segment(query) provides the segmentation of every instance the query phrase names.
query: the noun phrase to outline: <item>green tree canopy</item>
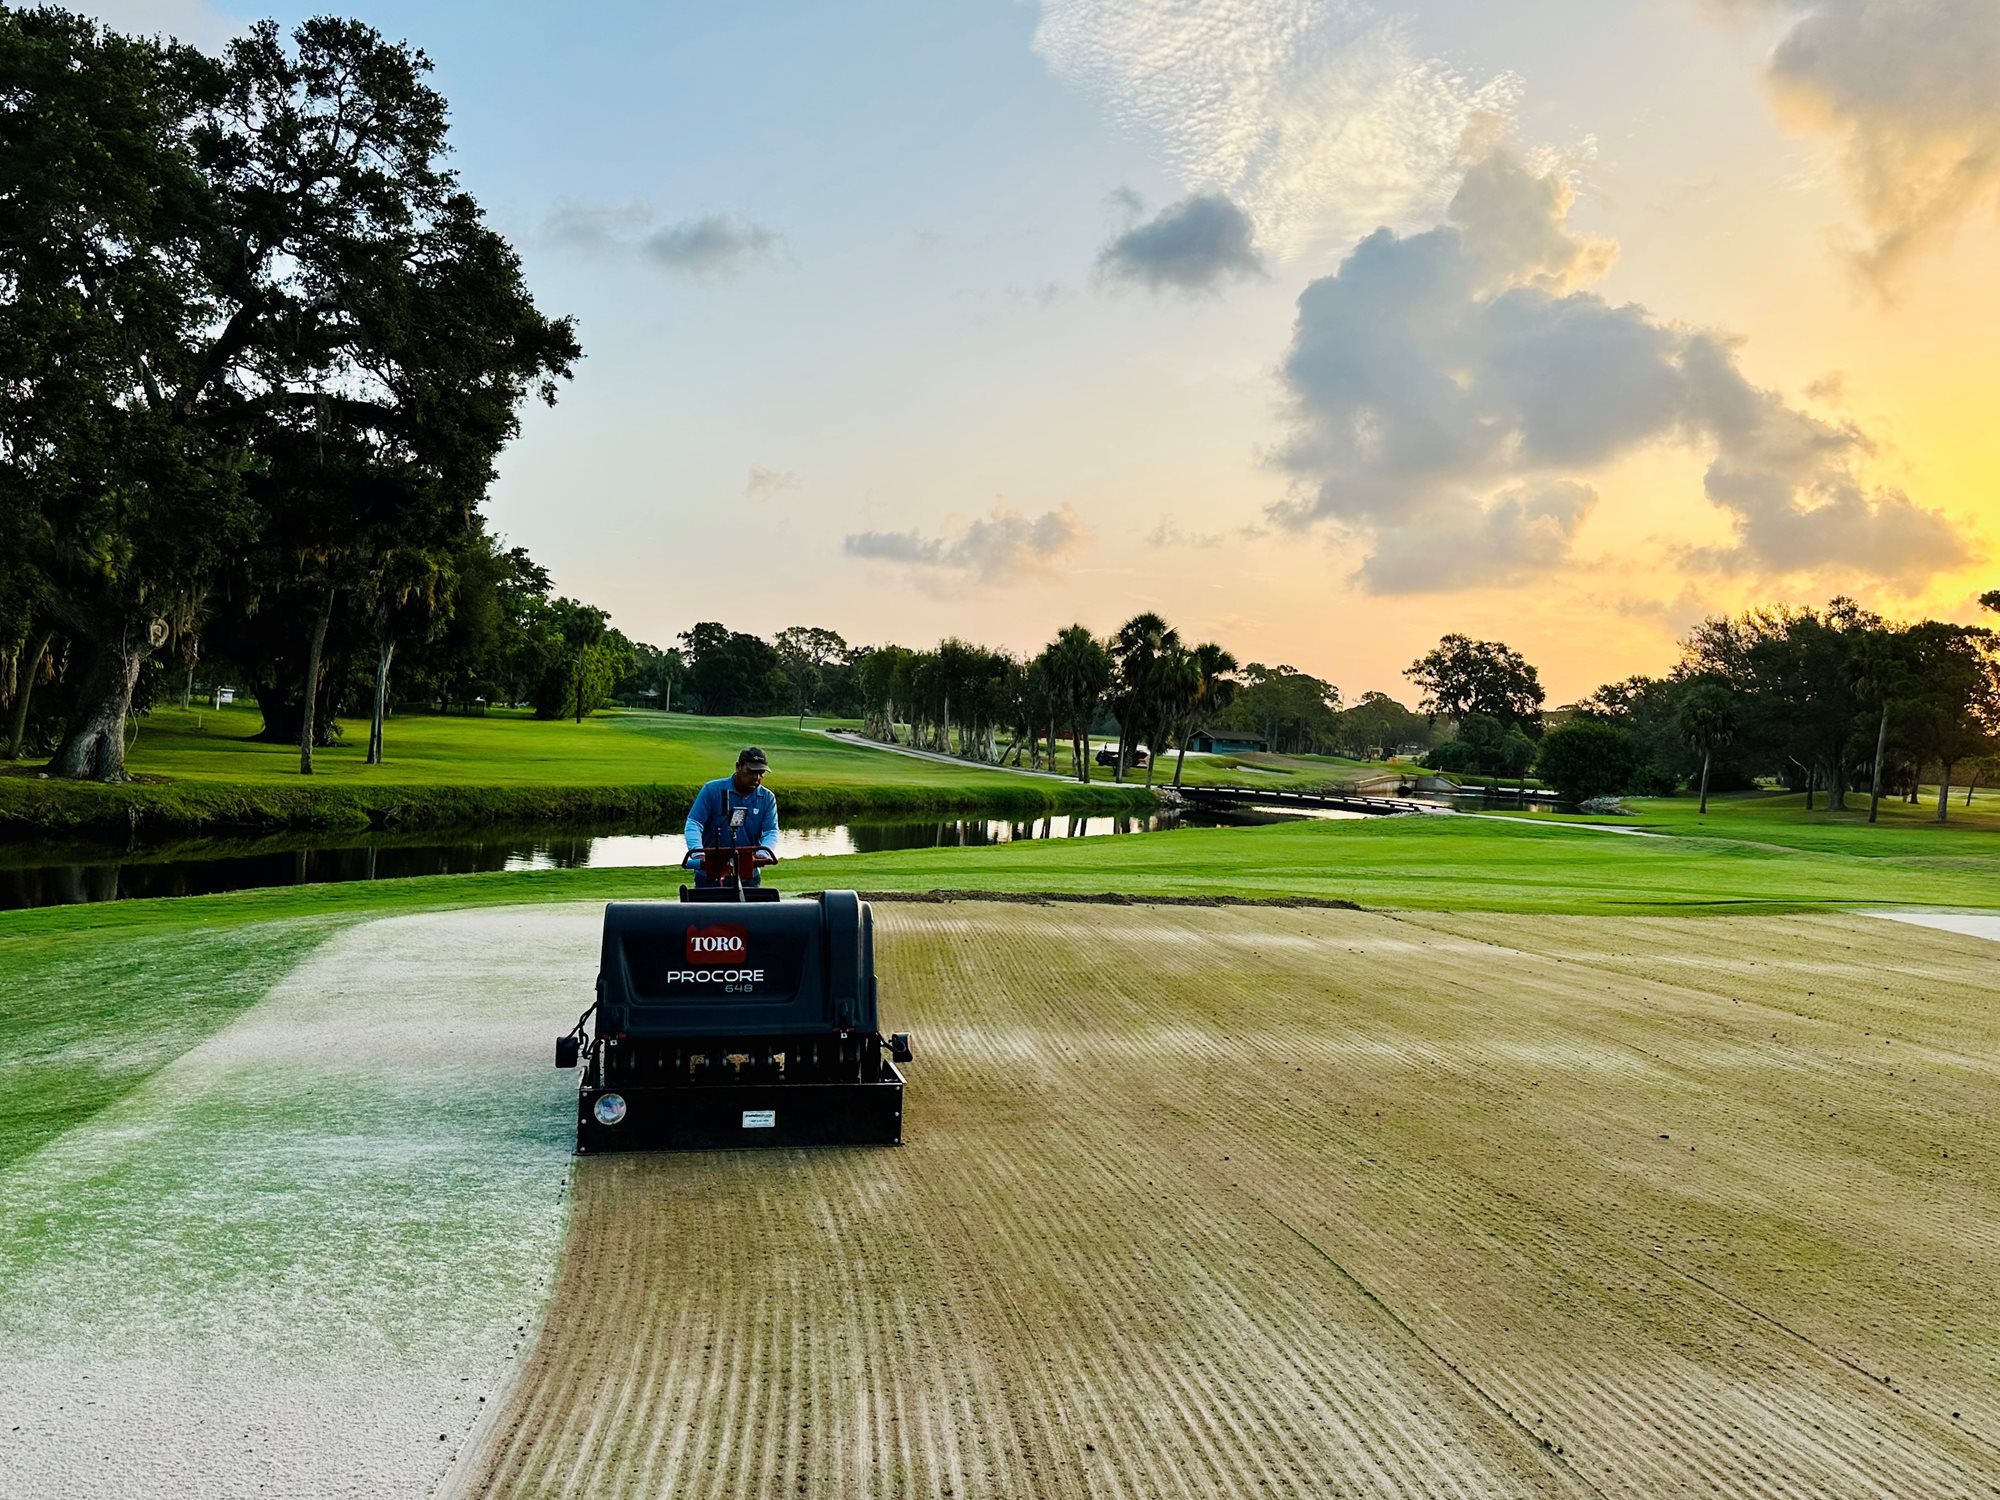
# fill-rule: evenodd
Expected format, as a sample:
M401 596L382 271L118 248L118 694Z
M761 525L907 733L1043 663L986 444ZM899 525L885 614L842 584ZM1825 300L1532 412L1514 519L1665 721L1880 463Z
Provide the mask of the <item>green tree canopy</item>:
M1580 717L1551 730L1541 739L1536 766L1539 777L1572 804L1595 797L1620 795L1628 791L1638 767L1638 757L1630 738L1614 726L1595 720Z
M1427 714L1457 719L1469 714L1483 714L1519 728L1532 737L1540 734L1540 711L1546 696L1537 672L1518 652L1500 642L1478 641L1459 634L1449 634L1404 672L1422 691L1421 707Z

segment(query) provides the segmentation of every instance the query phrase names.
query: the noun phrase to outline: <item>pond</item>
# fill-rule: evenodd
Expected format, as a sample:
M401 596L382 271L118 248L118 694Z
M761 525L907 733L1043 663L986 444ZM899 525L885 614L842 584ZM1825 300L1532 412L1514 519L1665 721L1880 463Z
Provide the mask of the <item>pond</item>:
M117 900L200 895L291 885L514 871L661 867L663 895L678 886L685 845L681 831L618 829L536 828L496 830L463 836L390 835L337 839L282 835L247 841L208 840L108 852L17 845L0 853L0 911ZM1051 814L1031 819L945 816L790 826L780 832L780 858L996 845L1026 840L1119 836L1187 827L1251 826L1289 821L1362 819L1369 814L1337 810L1161 808L1150 815Z
M278 886L485 872L594 868L663 867L662 894L677 886L684 841L679 831L533 829L418 841L407 836L336 842L276 838L232 845L215 841L106 855L10 850L0 873L0 909L205 894ZM1057 814L1031 819L943 817L788 827L781 832L780 857L866 853L911 849L994 845L1032 839L1119 836L1186 826L1234 825L1284 820L1281 814L1162 811L1146 816Z

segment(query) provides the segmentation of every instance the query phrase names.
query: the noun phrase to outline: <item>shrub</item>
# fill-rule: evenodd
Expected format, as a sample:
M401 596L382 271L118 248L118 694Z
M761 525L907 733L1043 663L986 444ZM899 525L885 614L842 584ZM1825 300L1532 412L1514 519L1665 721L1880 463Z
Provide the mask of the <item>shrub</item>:
M1638 754L1630 736L1610 724L1588 719L1575 719L1549 732L1542 740L1537 764L1539 777L1572 804L1592 798L1618 795L1628 791L1638 770Z

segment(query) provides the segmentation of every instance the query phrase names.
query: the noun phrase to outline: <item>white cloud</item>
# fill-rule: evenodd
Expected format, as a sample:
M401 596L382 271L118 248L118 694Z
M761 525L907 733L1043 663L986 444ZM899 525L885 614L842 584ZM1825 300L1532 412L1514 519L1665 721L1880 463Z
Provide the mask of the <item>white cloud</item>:
M1098 270L1109 279L1135 282L1153 289L1172 288L1187 292L1215 291L1225 281L1264 274L1263 262L1255 247L1253 229L1247 215L1221 195L1196 195L1166 208L1152 220L1135 224L1117 237L1100 253Z
M2000 202L2000 4L1993 0L1725 0L1725 8L1790 16L1793 21L1772 52L1766 79L1783 114L1800 128L1826 133L1842 143L1846 178L1870 236L1856 263L1878 282L1890 278L1928 242L1953 228L1978 205Z
M1360 569L1359 578L1372 593L1389 594L1442 591L1519 584L1567 566L1574 537L1599 500L1593 487L1573 480L1555 479L1507 487L1484 504L1459 496L1441 497L1410 518L1409 524L1385 526L1375 534L1373 549Z
M540 231L545 241L597 257L638 257L670 273L709 277L734 275L755 262L771 258L783 245L783 236L757 222L721 214L654 228L655 209L640 200L618 206L563 199L552 208Z
M1663 322L1636 304L1613 304L1581 286L1610 263L1611 248L1568 229L1569 190L1499 152L1469 169L1444 225L1413 235L1378 230L1359 243L1337 272L1306 287L1281 375L1292 403L1293 429L1276 459L1302 486L1274 515L1294 527L1329 521L1375 542L1359 578L1382 591L1514 580L1563 563L1597 496L1575 477L1652 444L1688 445L1709 458L1704 493L1733 523L1732 544L1683 553L1692 566L1777 573L1823 570L1908 583L1961 564L1970 550L1943 516L1894 491L1869 491L1857 474L1874 445L1855 424L1823 421L1746 379L1733 346L1715 335ZM1466 540L1427 568L1419 554L1424 536Z
M616 205L566 199L557 201L543 222L541 236L547 241L594 255L629 253L652 222L655 213L650 205L639 201Z
M745 488L745 496L752 500L768 500L782 492L797 489L803 481L795 472L773 469L754 463L749 468Z
M1478 84L1415 52L1405 20L1381 17L1355 0L1044 0L1033 46L1058 77L1092 94L1118 126L1157 142L1188 192L1225 194L1249 214L1267 251L1286 257L1323 238L1340 242L1373 225L1432 211L1449 196L1462 160L1461 142L1481 117L1511 112L1517 85L1509 77Z
M1007 583L1047 569L1073 552L1085 538L1078 516L1068 505L1031 518L998 503L990 513L951 535L930 535L914 530L895 532L876 531L851 534L844 538L844 551L853 556L907 564L924 571L948 571L986 583Z
M668 270L705 276L734 274L753 262L767 257L783 242L778 234L757 222L724 215L716 215L669 225L646 236L640 246L642 254L654 264Z
M1144 538L1148 546L1156 548L1187 548L1199 550L1208 550L1224 545L1230 538L1226 532L1190 532L1163 518Z

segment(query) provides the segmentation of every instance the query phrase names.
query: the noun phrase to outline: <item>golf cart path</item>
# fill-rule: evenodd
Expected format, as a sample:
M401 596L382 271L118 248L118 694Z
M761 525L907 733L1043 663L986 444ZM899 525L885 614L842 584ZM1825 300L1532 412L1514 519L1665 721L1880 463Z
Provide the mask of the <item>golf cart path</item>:
M1970 937L1843 916L1610 919L969 903L876 907L885 1022L916 1034L905 1148L602 1157L577 1164L575 1215L548 1323L512 1395L461 1468L464 1494L487 1496L1020 1496L1992 1495L2000 1475L2000 1018L1990 949Z
M1057 773L1026 768L973 761L958 756L906 746L881 742L852 731L835 729L821 731L830 738L849 745L957 767L998 771L1016 775L1069 783L1073 778Z

